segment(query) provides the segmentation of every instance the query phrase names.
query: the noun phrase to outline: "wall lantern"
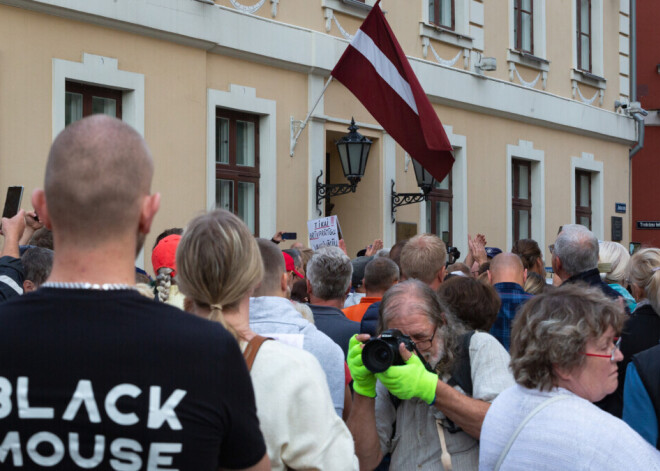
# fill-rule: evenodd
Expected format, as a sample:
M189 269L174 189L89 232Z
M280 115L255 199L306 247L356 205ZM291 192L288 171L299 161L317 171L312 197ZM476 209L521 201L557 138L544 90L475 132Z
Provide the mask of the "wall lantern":
M332 197L345 194L356 191L357 183L360 181L364 174L372 141L364 136L357 132L358 127L352 117L350 126L348 128L350 132L337 141L336 143L344 175L350 183L336 184L324 184L320 182L323 172L323 170L317 178L316 187L316 204L320 216L321 212L319 207L323 199L328 199Z
M428 195L433 188L435 181L434 177L414 159L412 159L413 165L418 186L422 191L422 193L395 193L395 183L392 179L391 194L391 211L392 223L395 223L395 216L396 208L400 206L428 201Z

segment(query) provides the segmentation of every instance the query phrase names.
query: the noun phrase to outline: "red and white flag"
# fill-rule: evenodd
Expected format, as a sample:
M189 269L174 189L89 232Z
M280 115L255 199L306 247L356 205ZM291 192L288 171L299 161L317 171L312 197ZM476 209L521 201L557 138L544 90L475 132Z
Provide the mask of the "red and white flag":
M451 145L440 121L415 75L404 53L395 37L380 8L378 0L338 62L331 74L354 94L381 125L408 154L422 165L438 181L442 181L450 171L454 161Z

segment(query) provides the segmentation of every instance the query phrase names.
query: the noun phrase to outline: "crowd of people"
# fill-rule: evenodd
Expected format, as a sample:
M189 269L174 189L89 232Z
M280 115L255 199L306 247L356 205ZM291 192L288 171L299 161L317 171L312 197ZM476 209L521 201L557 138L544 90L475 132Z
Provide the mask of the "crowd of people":
M138 133L120 120L97 114L68 126L54 141L47 159L44 187L32 193L33 210L2 220L3 247L0 256L0 457L2 468L151 470L284 469L329 470L530 470L603 469L660 470L660 248L643 248L631 256L619 243L601 242L585 226L564 224L550 248L553 278L548 277L540 247L531 239L517 241L508 253L488 245L484 234L469 238L465 260L448 265L446 244L434 234L421 234L385 249L379 239L351 259L342 243L311 250L298 242L285 249L280 232L269 239L254 238L242 220L224 209L201 214L182 227L162 231L151 251L152 277L133 263L160 207L160 195L151 191L154 163L147 145Z

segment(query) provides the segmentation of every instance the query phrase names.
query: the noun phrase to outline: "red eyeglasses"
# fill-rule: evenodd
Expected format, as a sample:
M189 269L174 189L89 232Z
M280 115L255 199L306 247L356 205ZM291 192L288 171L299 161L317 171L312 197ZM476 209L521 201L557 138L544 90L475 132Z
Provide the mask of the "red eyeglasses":
M615 362L615 357L616 353L620 348L621 340L620 336L616 342L614 348L612 349L611 354L607 355L583 352L584 355L589 356L603 358L609 358L611 362Z

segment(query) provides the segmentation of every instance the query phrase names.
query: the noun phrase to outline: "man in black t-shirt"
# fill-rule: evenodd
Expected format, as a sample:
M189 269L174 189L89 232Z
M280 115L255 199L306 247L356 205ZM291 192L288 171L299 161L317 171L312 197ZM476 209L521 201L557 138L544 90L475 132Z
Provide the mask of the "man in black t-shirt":
M53 143L46 168L45 190L35 190L32 203L46 226L52 228L56 247L51 275L38 291L8 301L0 307L0 468L59 469L167 470L270 469L265 446L259 427L251 384L238 344L222 326L141 297L134 289L134 255L139 250L159 205L159 194L149 195L154 163L142 138L121 121L98 114L68 126Z

